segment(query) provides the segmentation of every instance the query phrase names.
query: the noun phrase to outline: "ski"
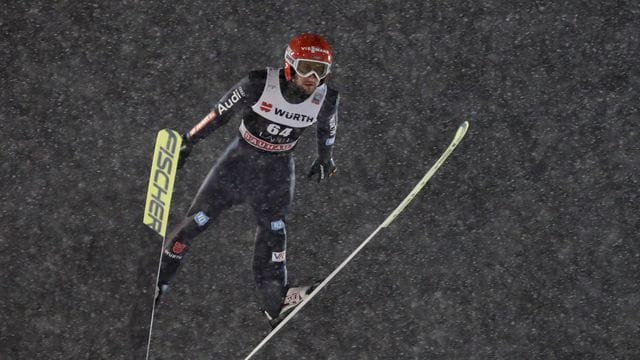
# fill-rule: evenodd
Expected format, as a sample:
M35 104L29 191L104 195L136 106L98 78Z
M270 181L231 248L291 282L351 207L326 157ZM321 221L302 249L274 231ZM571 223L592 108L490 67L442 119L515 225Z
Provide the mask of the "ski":
M406 197L371 235L367 238L326 278L314 289L310 295L306 298L287 315L247 356L244 360L249 360L280 330L328 283L366 246L380 230L387 227L406 207L421 190L442 165L449 156L463 139L470 124L466 121L459 126L453 139L449 146L435 163Z
M144 214L143 223L151 228L159 234L162 238L162 243L156 278L155 287L159 276L163 249L166 236L170 205L177 167L182 138L176 131L165 129L159 131L156 140L150 175ZM146 353L146 359L149 359L151 341L155 310L155 293L152 309Z

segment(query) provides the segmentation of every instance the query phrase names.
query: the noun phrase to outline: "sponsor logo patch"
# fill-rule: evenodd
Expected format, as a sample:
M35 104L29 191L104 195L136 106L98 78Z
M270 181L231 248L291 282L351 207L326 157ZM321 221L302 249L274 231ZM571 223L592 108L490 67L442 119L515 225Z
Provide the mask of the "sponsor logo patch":
M256 137L252 135L249 131L245 130L242 134L244 140L254 147L259 148L266 151L272 152L276 152L287 151L291 149L296 145L296 141L291 143L281 144L275 144L269 143Z
M302 297L299 292L292 292L290 291L287 295L284 301L284 304L287 305L291 305L296 304L302 301L303 300Z
M275 114L286 119L291 119L295 121L308 122L312 122L316 119L315 118L302 114L297 113L293 113L276 107L275 110Z
M199 226L203 226L208 222L210 218L202 211L201 211L194 215L194 220Z
M284 221L282 220L279 220L271 222L271 229L272 231L276 231L284 229L285 225Z
M260 109L264 112L270 112L272 110L273 106L273 105L264 101L263 100L260 106Z
M323 95L324 94L320 92L316 92L312 100L312 103L318 105L320 104L320 101Z
M274 262L285 262L286 260L286 251L281 251L283 252L272 252L272 257L271 261Z
M223 102L218 104L218 114L222 114L223 112L228 110L230 108L245 95L244 91L242 87L239 87L234 90L229 98Z
M175 259L179 260L183 259L183 256L181 255L174 254L170 251L165 249L164 254L173 259Z
M335 134L337 126L337 117L335 113L334 113L330 119L329 123L330 131L333 134Z
M335 136L327 139L326 138L325 144L326 146L333 145L335 142Z
M304 50L312 52L312 53L319 52L326 54L330 54L330 52L328 50L320 48L321 47L311 46L307 46L305 47L301 47L302 50Z
M172 252L175 254L180 254L186 249L186 245L185 245L180 242L176 241L173 246L172 248Z

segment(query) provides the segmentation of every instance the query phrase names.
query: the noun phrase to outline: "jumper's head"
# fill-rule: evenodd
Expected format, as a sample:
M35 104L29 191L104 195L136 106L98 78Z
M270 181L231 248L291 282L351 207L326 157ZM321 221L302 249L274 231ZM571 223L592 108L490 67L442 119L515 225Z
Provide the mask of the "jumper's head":
M315 77L314 81L317 85L321 83L329 73L332 62L332 51L328 41L319 35L315 34L304 33L296 36L290 41L284 55L285 64L284 69L286 79L291 80L296 77L307 78Z

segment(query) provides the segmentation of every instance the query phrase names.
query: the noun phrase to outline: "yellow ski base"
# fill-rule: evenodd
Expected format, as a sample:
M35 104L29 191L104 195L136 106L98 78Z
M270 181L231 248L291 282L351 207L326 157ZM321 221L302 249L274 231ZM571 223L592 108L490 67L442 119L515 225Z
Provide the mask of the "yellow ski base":
M169 214L170 203L173 189L182 139L180 135L175 131L167 129L163 129L157 135L147 194L143 223L157 232L164 238L166 232Z

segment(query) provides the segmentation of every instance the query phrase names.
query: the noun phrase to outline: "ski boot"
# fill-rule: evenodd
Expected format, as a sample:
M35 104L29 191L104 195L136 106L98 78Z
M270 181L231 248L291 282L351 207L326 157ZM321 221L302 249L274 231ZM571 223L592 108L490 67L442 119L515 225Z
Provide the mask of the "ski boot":
M168 283L158 283L156 287L155 298L155 306L158 307L161 297L169 291L169 287Z
M268 319L272 329L276 327L289 313L313 292L313 290L322 282L317 280L313 285L296 287L288 287L279 313L276 317L272 317L265 309L263 312Z

